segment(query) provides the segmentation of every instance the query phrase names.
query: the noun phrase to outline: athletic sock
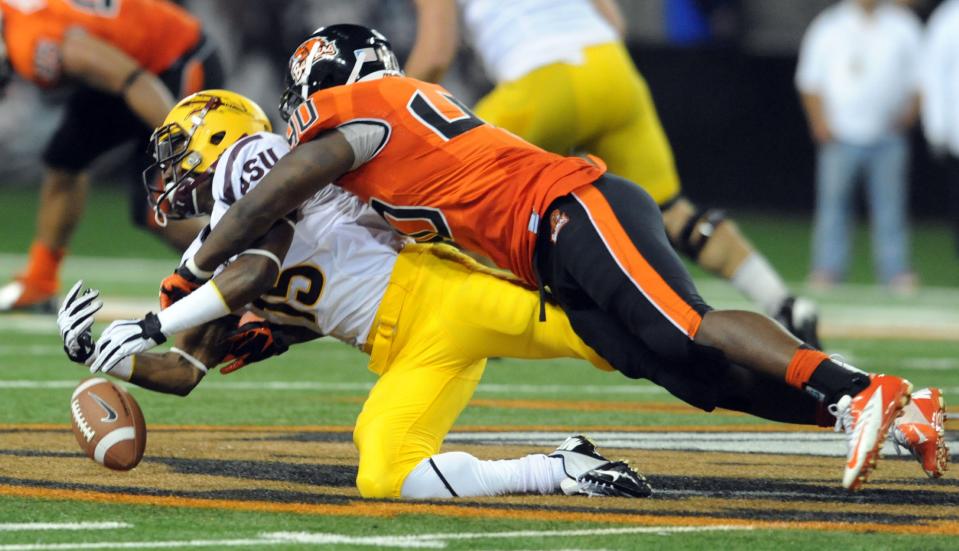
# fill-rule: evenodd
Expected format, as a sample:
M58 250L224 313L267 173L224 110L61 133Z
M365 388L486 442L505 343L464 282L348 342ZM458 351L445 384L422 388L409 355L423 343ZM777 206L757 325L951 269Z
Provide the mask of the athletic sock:
M400 497L418 499L433 498L493 496L512 493L527 494L535 493L546 494L558 491L560 482L567 477L563 469L561 459L549 457L543 454L535 454L512 460L483 461L463 452L448 452L425 459L414 468L404 481Z
M869 386L870 379L868 374L860 370L834 362L826 354L807 345L801 345L796 351L787 369L786 376L786 382L791 386L807 392L821 402L828 404L836 403L842 396L847 395L854 396Z
M767 315L774 316L778 314L785 300L790 296L790 292L781 278L764 256L757 252L753 252L737 268L730 281L734 287L749 299L760 306Z
M55 287L59 277L59 267L65 252L64 249L54 250L39 242L35 241L31 246L29 253L29 257L27 266L20 278L27 281L39 283L50 283Z

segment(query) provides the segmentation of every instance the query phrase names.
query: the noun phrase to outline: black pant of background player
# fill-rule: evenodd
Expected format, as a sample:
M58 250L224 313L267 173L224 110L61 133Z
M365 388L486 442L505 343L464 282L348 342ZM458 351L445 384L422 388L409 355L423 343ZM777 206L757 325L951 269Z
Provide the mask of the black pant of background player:
M821 405L813 398L781 381L771 380L723 359L705 354L692 343L697 321L711 309L700 296L689 274L668 241L660 210L654 200L636 184L608 173L592 184L554 201L546 210L538 231L535 262L541 282L570 319L572 327L583 340L627 377L649 379L684 401L707 412L719 407L742 411L785 422L807 423Z
M62 120L43 153L43 161L47 167L73 173L83 172L100 156L120 145L133 142L134 148L129 158L124 160L125 177L129 178L130 192L130 213L134 222L141 227L146 225L149 206L141 177L142 171L153 161L147 147L153 130L131 111L123 97L80 85L69 97ZM198 43L158 76L174 97L178 99L202 89L222 88L224 84L224 73L221 59L213 42L203 35ZM198 62L202 68L202 82L190 82L190 73ZM191 85L199 88L189 89Z

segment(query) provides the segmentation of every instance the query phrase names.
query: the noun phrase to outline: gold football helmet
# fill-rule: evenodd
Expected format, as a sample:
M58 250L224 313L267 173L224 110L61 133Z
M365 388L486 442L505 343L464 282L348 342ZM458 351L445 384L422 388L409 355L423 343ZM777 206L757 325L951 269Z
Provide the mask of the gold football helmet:
M196 192L198 186L212 177L216 161L227 148L243 137L259 132L272 130L271 123L261 108L253 101L239 94L224 90L204 90L180 100L167 116L163 125L155 130L149 140L154 162L143 173L143 180L158 224L165 227L167 219L180 219L203 215L198 206Z

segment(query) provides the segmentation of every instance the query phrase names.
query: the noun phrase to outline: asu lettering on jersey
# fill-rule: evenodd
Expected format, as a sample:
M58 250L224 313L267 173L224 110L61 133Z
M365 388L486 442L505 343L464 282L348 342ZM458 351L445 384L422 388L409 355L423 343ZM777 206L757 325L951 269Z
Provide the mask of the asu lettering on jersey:
M332 336L359 347L364 345L393 269L397 254L405 240L392 231L376 213L354 196L335 186L328 186L303 205L290 248L282 264L281 272L274 287L252 305L255 311L273 322L304 327L321 334ZM269 133L258 133L239 140L224 152L217 165L212 184L212 191L215 202L209 225L214 228L232 204L259 183L275 162L291 150L282 136ZM185 254L184 259L194 254L203 241L199 236Z
M61 57L60 47L67 29L77 27L114 45L139 62L141 66L156 75L170 67L175 61L199 42L201 35L201 24L185 10L166 0L1 0L4 22L3 31L11 63L15 71L23 77L40 85L49 86L57 84L61 75Z
M579 158L564 157L543 151L508 132L485 123L442 87L405 77L389 76L319 91L298 107L287 128L287 138L294 147L326 131L357 123L373 123L387 127L383 142L368 161L341 177L336 183L360 197L385 218L394 228L420 241L451 239L469 249L484 253L500 266L510 270L532 286L536 285L531 262L539 216L554 199L597 180L606 169Z

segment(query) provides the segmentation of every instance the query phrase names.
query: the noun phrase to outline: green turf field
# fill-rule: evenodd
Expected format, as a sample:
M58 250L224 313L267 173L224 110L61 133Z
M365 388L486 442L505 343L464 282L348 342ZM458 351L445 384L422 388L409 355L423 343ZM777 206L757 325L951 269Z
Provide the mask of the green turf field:
M463 446L490 457L552 449L554 436L585 427L601 444L624 438L621 448L663 493L635 510L621 500L560 497L471 501L460 507L437 502L422 504L359 501L349 479L354 458L348 432L374 379L361 352L328 340L303 345L278 358L225 377L212 372L188 398L176 398L131 388L153 428L144 463L130 474L111 473L80 456L69 429L69 395L86 372L63 357L53 316L0 316L0 549L298 548L601 549L954 549L959 535L959 486L953 473L938 481L926 481L911 459L884 458L875 485L855 497L838 491L840 457L823 456L824 474L805 475L801 467L821 462L803 448L792 456L771 444L756 457L750 431L789 435L788 428L739 415L694 412L649 383L632 382L573 361L524 362L507 359L491 362L473 403L460 418L448 450ZM959 287L959 267L943 223L919 226L915 239L917 268L928 288L915 297L892 297L870 286L869 262L862 233L851 286L816 297L822 306L828 349L869 370L906 375L917 386L943 386L948 400L959 392ZM67 285L80 276L102 289L104 301L136 312L149 306L159 280L175 266L176 256L125 222L126 206L107 190L95 193L64 272ZM808 229L802 219L751 216L741 224L790 281L800 282L806 270ZM9 274L19 266L32 229L25 221L33 208L32 191L5 192L0 212L6 231L0 233L0 272ZM703 474L685 472L698 455L661 428L665 426L700 434L731 434L743 438L734 450L711 450ZM728 285L704 279L703 296L721 306L749 307ZM759 472L776 458L794 458L797 470L765 479ZM914 530L926 524L934 535L917 540ZM670 443L657 452L647 445L657 438ZM284 471L306 478L284 482ZM340 473L336 482L324 479L325 472ZM331 456L317 456L321 440ZM499 431L512 435L509 442L497 440ZM28 469L50 469L47 475L24 472Z

